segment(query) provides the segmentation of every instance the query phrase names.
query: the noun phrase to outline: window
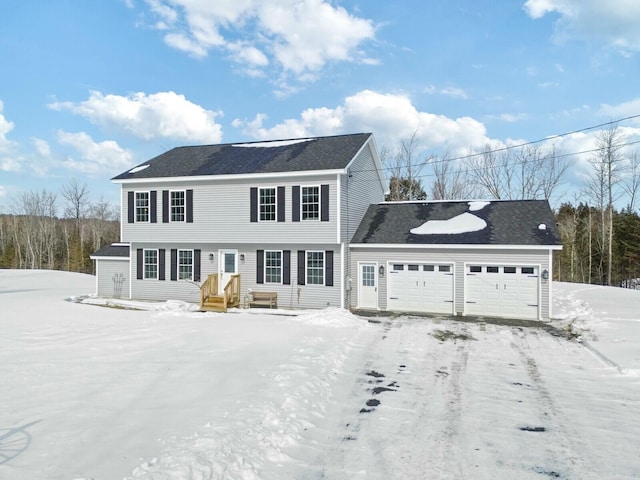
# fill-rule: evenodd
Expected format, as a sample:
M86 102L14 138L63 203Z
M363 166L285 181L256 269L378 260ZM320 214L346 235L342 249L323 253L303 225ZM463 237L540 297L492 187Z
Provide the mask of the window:
M503 271L504 271L505 274L515 274L516 272L516 267L504 267Z
M264 283L275 283L280 284L282 281L282 251L264 251L265 258L265 262Z
M193 280L193 250L178 250L178 280Z
M301 198L302 220L319 220L320 216L320 188L317 186L311 186L307 187L303 186L301 189Z
M324 285L324 251L307 251L306 256L306 284Z
M259 188L259 217L260 221L276 221L276 188Z
M408 266L408 270L411 271L417 271L419 270L419 266L417 265L409 264Z
M149 198L149 192L135 192L135 210L136 214L135 219L136 222L149 222L149 209L150 205Z
M438 271L441 272L450 272L451 270L451 266L449 265L439 265L438 267Z
M482 271L482 267L480 266L470 266L470 273L481 273Z
M499 273L499 267L495 266L487 266L486 271L488 273Z
M158 279L158 250L150 250L144 249L144 279Z
M434 270L434 265L423 265L423 271L429 272L433 272Z
M522 267L521 269L521 273L530 275L534 274L534 267Z
M376 267L373 265L363 265L362 270L362 286L369 287L375 287L375 273Z
M170 191L170 218L171 222L185 222L185 191Z

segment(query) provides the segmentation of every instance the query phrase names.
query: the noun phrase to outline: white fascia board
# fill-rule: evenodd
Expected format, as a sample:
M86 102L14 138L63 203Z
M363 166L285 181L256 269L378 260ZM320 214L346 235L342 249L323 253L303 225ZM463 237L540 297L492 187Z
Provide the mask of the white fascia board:
M459 249L482 250L540 250L544 251L551 250L562 250L562 246L556 245L549 246L539 245L486 245L464 244L369 244L351 243L349 248L376 249L423 249L427 250L434 249Z
M331 170L300 171L286 172L262 173L219 175L204 175L196 176L164 177L141 178L121 179L113 179L111 183L120 184L135 184L158 183L198 182L207 181L246 180L276 178L303 177L310 177L338 175L346 173L346 169L335 169Z

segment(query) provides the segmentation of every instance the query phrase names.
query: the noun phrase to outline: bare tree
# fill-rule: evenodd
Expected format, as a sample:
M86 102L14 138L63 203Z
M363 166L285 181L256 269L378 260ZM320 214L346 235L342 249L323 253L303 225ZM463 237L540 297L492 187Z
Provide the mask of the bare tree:
M629 213L635 212L638 194L640 194L640 153L636 150L629 155L629 162L625 173L626 173L621 183L621 187L628 196L628 200L626 208Z
M433 181L431 185L431 197L435 200L446 200L471 198L474 194L474 186L470 180L466 170L462 169L459 165L449 158L449 154L444 154L442 158L435 156L430 158L428 162L433 174Z
M419 143L417 131L415 131L409 138L401 139L395 153L390 152L388 148L384 147L381 152L382 161L386 164L390 174L390 189L389 200L393 201L426 199L426 197L419 178L422 170L427 162L421 161L417 158L417 150Z

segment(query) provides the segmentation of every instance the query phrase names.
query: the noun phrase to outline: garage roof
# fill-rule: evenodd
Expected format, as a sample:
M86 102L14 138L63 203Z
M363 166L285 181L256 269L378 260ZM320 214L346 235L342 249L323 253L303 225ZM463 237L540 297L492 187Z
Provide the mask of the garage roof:
M129 258L129 245L119 244L111 244L109 245L105 245L103 246L92 254L91 257L124 257Z
M552 210L547 200L515 200L511 201L499 200L500 201L402 202L387 202L370 206L352 239L352 244L358 244L475 245L562 246Z

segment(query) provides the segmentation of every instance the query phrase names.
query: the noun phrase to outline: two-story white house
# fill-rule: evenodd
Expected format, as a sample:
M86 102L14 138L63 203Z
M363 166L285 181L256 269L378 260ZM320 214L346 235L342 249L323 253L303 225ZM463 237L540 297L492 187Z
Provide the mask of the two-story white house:
M175 148L113 178L122 188L121 243L103 247L91 257L96 261L98 296L156 300L179 299L200 304L204 308L224 310L229 306L240 306L259 297L268 305L283 308L320 308L331 306L364 310L543 319L551 317L553 251L563 247L547 200L410 202L384 203L386 181L372 134L358 134L273 141Z
M97 266L97 295L149 300L178 299L193 302L200 301L199 284L215 273L219 295L233 275L239 275L240 297L243 301L249 291L266 290L277 293L278 307L293 308L349 307L349 241L370 204L384 200L386 182L372 134L357 134L278 141L182 147L175 148L113 178L122 187L121 210L121 243L105 247L93 255Z

